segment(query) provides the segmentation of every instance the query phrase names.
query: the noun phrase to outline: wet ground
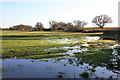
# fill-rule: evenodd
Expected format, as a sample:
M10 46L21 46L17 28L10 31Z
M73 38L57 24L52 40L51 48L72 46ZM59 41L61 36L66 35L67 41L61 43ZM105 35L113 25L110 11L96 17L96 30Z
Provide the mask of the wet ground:
M120 79L120 57L120 52L119 54L120 48L117 42L103 42L105 43L99 42L90 42L92 41L96 41L100 39L100 37L96 37L83 37L70 39L66 38L62 39L52 40L53 41L47 40L50 41L52 43L56 43L61 44L66 43L70 44L75 43L82 41L83 43L73 46L69 46L55 47L43 50L46 51L50 51L58 49L59 50L66 50L66 52L58 53L54 53L57 54L66 54L65 56L56 58L51 58L33 59L15 59L17 58L11 59L6 59L2 61L3 71L3 77L8 78L56 78L60 77L65 78L78 78L85 77L80 75L81 74L85 72L86 72L89 74L88 78L118 78Z

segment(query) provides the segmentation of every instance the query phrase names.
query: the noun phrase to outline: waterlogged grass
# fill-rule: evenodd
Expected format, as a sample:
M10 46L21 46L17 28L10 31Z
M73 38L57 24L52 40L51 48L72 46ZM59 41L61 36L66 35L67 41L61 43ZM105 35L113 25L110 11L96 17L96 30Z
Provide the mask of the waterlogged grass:
M66 54L44 54L42 55L33 55L21 57L16 57L19 59L24 59L22 58L27 59L37 59L45 58L49 58L53 57L51 58L58 57L66 56Z
M120 51L120 48L118 47L113 49L107 47L112 46L118 44L113 40L104 40L90 41L88 42L81 39L80 37L93 36L101 35L103 33L91 33L67 32L50 32L38 31L32 32L14 31L3 31L2 38L3 36L2 43L2 60L6 59L7 58L26 59L32 59L31 62L45 61L48 62L52 60L55 60L55 63L58 62L62 61L67 60L67 63L62 64L67 67L68 65L66 64L70 64L74 66L84 65L85 63L90 64L88 65L93 67L89 68L88 66L87 70L85 69L85 71L96 72L96 67L100 66L101 67L105 67L110 70L114 72L118 70L120 70L120 60L118 55ZM89 78L90 74L88 72L84 72L77 76L80 76L84 78ZM68 73L59 72L58 73L57 77L62 78ZM18 67L23 66L24 68L24 65L20 64L17 65ZM116 50L115 54L112 53ZM74 55L70 55L71 52ZM80 68L83 69L86 67L84 67ZM117 61L117 65L116 63ZM87 45L89 46L86 46ZM80 50L82 51L79 51Z
M32 59L47 58L56 57L61 56L59 57L64 56L68 54L60 54L58 53L63 53L68 51L69 50L60 49L59 48L59 47L66 46L74 47L76 45L80 45L85 43L81 38L80 40L79 37L83 37L88 36L101 34L103 33L84 33L74 32L76 33L72 32L51 32L39 31L31 32L15 31L2 31L2 58L13 58L15 57L19 59ZM86 48L93 47L91 48L102 47L98 45L96 46L97 45L93 45L91 44L102 43L111 42L115 42L111 40L98 40L100 41L96 41L88 42L92 45L89 46L88 47L84 46L81 46L81 48ZM94 51L90 52L86 54L93 54ZM51 49L49 48L53 48L55 47L59 49L56 49ZM78 39L74 39L74 38L78 38ZM78 55L77 53L76 55ZM84 55L86 55L85 53ZM70 40L67 40L68 39Z
M2 49L3 47L2 51L3 55L2 54L3 58L7 58L16 57L14 56L18 57L33 56L35 57L37 55L52 54L57 53L62 53L68 51L66 50L55 49L53 50L45 51L45 49L47 49L55 47L66 46L71 45L71 46L74 44L66 44L68 43L64 44L66 43L62 44L59 44L55 43L47 42L47 40L3 40L3 42ZM43 42L45 43L40 43Z
M75 52L77 53L72 53L74 54L84 56L82 55L87 55L96 54L94 52L92 53L85 53Z
M3 55L2 53L3 58L9 58L17 56L17 57L21 57L33 55L37 55L40 54L38 55L46 54L57 53L61 52L65 52L65 50L59 50L45 51L43 50L48 49L54 47L64 46L67 44L60 44L47 42L46 40L6 40L1 41L3 42L2 47L2 51ZM43 43L41 43L41 41L45 42Z
M94 66L98 66L102 67L105 66L109 69L112 70L116 69L114 66L116 65L114 64L113 63L112 59L117 59L116 58L113 53L113 49L101 49L103 50L99 51L98 52L91 55L85 55L81 56L81 54L79 54L73 55L78 58L82 58L82 60L81 61L89 64L90 65ZM119 71L120 69L120 67L119 69L120 65L118 64L117 63L117 68ZM117 62L119 63L119 61ZM117 61L118 60L116 60L116 61Z
M75 43L73 43L73 42L75 42L75 40L69 41L65 43L58 43L56 39L61 39L61 38L76 38L76 37L83 37L83 36L87 36L92 34L73 33L73 32L44 32L44 31L36 31L36 32L23 32L23 31L2 31L2 58L14 58L14 57L17 57L17 58L27 58L28 59L28 58L43 58L43 57L49 57L50 54L50 57L52 57L51 55L53 55L53 56L58 56L58 54L54 54L54 53L62 53L62 52L67 52L65 50L51 50L51 51L44 51L45 49L53 48L53 47L60 47L60 46L73 46L77 44L81 43L80 41ZM68 44L68 42L72 42ZM99 35L100 33L98 33ZM72 45L71 43L73 43ZM62 56L61 54L60 56Z

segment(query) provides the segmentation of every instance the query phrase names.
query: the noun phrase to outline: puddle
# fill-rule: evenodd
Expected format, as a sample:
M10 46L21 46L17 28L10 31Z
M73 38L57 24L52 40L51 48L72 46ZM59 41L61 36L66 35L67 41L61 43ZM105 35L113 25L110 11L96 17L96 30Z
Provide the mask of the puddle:
M81 37L82 40L83 38L83 40L88 42L93 41L99 40L101 38L97 36L93 36L95 37Z
M120 46L120 45L119 45L115 43L114 44L113 46L108 45L111 43L107 44L108 43L104 44L100 43L102 44L97 43L99 44L90 44L84 43L85 44L81 44L76 46L70 46L72 47L68 46L65 46L57 48L57 47L46 49L44 51L59 50L69 50L67 52L63 52L63 54L69 54L71 56L76 55L74 53L80 52L81 53L87 53L89 51L90 52L94 51L98 51L105 48L106 49L113 49ZM92 47L96 46L95 47L95 48ZM113 44L112 42L111 44ZM98 46L99 45L99 48ZM102 48L101 49L101 47L102 47ZM59 54L59 53L58 52L58 54Z
M57 78L59 72L66 73L62 76L65 78L74 78L74 74L75 74L75 78L82 78L78 75L86 71L87 72L90 74L91 74L89 78L95 78L96 76L100 78L102 77L106 78L110 78L108 77L113 76L113 78L116 78L117 74L112 72L112 71L109 70L104 67L99 67L99 66L95 68L95 72L93 72L87 69L89 69L94 68L88 64L84 63L82 64L84 65L80 65L78 66L72 65L68 63L65 62L68 62L67 59L65 59L55 63L54 60L46 62L46 61L31 62L31 59L7 59L3 61L3 64L4 70L2 74L4 74L2 75L8 78ZM18 66L18 64L21 65L23 66Z
M48 40L48 42L52 43L63 44L67 43L68 44L73 43L77 43L81 40L77 40L76 42L76 38L71 39L67 38L63 38L65 39L60 39L52 40Z
M63 38L51 40L47 40L46 38L46 40L51 43L62 44L68 43L67 44L73 43L77 43L81 41L86 42L95 41L100 39L100 37L96 36L94 37L86 37L72 38ZM43 41L40 43L45 43Z

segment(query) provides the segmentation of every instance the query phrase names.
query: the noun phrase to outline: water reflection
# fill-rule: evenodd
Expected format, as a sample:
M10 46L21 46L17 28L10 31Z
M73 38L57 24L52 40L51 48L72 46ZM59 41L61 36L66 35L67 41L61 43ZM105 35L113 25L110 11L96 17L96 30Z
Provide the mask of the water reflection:
M47 61L41 61L38 59L33 62L31 61L34 59L7 59L2 61L4 70L3 72L3 76L9 78L21 78L19 77L26 78L57 78L60 72L64 73L63 77L66 78L74 78L74 73L76 77L77 78L81 78L81 76L79 76L80 73L87 72L90 74L89 78L93 78L97 77L101 78L101 77L105 78L109 78L111 75L113 78L117 78L118 77L118 73L120 73L120 56L117 55L116 49L114 49L112 53L109 53L110 55L107 54L108 57L105 56L107 55L101 54L105 57L102 57L99 53L99 58L97 58L92 59L92 57L96 56L97 57L97 55L86 56L82 56L68 57L68 56L63 58L51 59ZM106 51L108 51L104 53L108 53L109 50L104 50ZM102 58L101 60L99 59Z
M3 62L3 66L5 70L4 72L3 70L3 76L7 77L8 78L21 78L19 77L26 78L57 78L57 75L59 75L59 72L65 73L63 77L66 78L74 78L74 73L76 74L76 78L80 78L79 74L85 71L89 73L90 74L91 74L90 78L93 78L97 76L98 77L102 77L107 78L113 75L114 79L115 78L117 74L112 72L112 71L109 70L104 67L99 67L99 66L95 68L95 72L93 72L89 69L92 69L92 66L88 65L90 64L83 63L83 65L79 64L81 65L75 66L77 65L72 65L68 63L65 62L69 62L64 60L55 63L54 61L47 61L49 62L43 61L35 62L31 62L31 60L26 60L22 59L18 60L14 59L15 60L11 59L8 59ZM23 66L18 66L18 64L20 64Z

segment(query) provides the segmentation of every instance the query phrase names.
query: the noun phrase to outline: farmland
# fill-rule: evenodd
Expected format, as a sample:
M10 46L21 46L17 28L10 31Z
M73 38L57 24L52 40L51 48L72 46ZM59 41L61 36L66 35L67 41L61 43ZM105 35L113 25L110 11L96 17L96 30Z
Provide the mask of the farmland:
M59 77L68 78L74 78L74 73L76 76L76 78L82 78L80 77L86 78L85 74L87 74L87 78L102 78L100 77L107 78L117 78L117 74L118 76L120 71L119 52L120 48L118 46L119 43L115 40L117 39L112 40L108 40L100 39L100 37L105 37L102 32L96 33L88 33L72 32L42 31L33 31L29 32L19 31L2 31L2 50L3 70L3 76L8 77L20 77L20 76L24 77L43 77L45 76L49 78ZM18 69L23 69L21 73L25 73L18 76L16 75L20 73L19 72ZM46 72L40 72L41 70L42 69ZM108 74L109 71L112 74ZM99 72L102 75L98 75ZM60 69L56 68L59 66ZM13 69L11 73L11 68ZM40 67L42 68L40 70L39 66ZM70 69L74 69L75 70L70 70ZM101 72L98 70L101 69ZM42 74L40 75L38 76L38 74ZM47 74L45 75L43 76L43 74ZM72 76L67 76L70 75Z

